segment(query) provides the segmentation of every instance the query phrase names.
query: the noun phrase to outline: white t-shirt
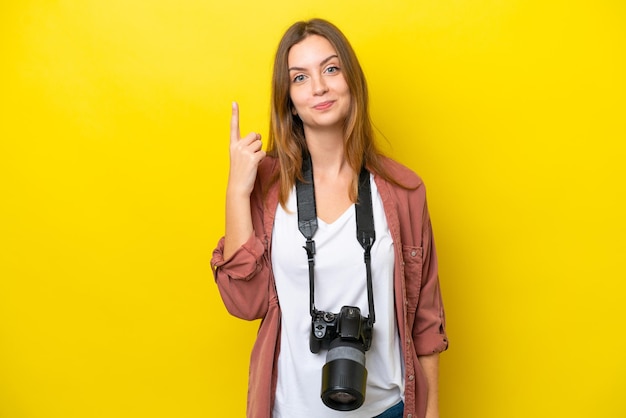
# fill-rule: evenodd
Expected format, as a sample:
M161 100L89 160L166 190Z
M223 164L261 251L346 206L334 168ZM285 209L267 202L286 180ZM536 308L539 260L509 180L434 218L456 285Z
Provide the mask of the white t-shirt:
M393 275L394 271L394 250L380 196L371 176L372 198L376 240L371 251L374 304L376 319L374 326L371 349L366 352L367 385L364 405L353 411L336 411L325 406L320 398L322 369L326 361L327 349L315 354L310 351L311 318L309 308L309 279L307 254L303 247L306 240L298 229L295 187L287 203L287 212L279 205L274 223L272 247L272 264L281 311L281 346L278 361L278 378L273 418L372 417L383 412L403 399L404 390L402 357L394 305ZM330 225L318 219L318 230L313 238L316 244L315 265L315 306L317 310L338 313L343 305L358 306L365 317L369 315L365 266L362 248L356 238L356 219L353 205Z

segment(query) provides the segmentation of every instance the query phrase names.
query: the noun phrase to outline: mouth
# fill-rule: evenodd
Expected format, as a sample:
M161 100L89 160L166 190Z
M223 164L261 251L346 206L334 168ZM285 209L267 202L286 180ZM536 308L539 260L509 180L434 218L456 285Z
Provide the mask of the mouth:
M328 109L333 106L334 102L335 101L326 101L316 104L316 105L312 107L317 110L324 110Z

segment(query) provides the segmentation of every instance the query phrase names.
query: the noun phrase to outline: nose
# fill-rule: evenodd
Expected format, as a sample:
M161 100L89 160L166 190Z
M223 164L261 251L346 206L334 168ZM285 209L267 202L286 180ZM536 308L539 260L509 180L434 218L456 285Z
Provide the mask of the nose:
M325 94L328 90L328 88L324 79L322 75L317 77L313 77L312 84L313 94L317 96Z

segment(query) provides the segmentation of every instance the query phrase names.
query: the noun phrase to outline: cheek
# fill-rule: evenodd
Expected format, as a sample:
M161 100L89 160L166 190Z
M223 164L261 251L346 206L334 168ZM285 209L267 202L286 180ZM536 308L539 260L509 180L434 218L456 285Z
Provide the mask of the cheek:
M290 92L290 98L292 103L294 107L298 107L302 105L303 100L301 96L303 95L299 94L298 93L297 89L291 89Z
M294 93L290 93L291 101L291 113L295 115L306 111L307 107L307 98L300 95L296 92Z
M343 83L342 82L339 86L338 84L336 91L338 92L343 96L351 96L349 87L347 84Z
M298 95L296 91L295 93L292 88L290 91L291 111L291 112L294 116L299 114L299 109L303 107L302 106L301 100Z

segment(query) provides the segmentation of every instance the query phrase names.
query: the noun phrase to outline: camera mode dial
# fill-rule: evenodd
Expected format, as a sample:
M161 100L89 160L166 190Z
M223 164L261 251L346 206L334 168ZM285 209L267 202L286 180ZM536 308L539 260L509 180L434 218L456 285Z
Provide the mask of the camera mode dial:
M324 337L326 333L326 325L324 322L320 321L315 321L313 328L314 330L315 336L320 339Z

